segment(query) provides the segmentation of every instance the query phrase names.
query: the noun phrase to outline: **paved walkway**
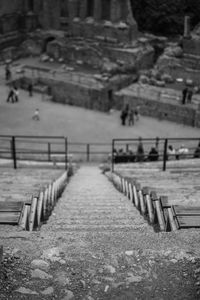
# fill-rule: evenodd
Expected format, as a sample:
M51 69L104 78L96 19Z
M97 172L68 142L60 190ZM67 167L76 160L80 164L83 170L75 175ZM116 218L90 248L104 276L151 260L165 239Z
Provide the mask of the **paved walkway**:
M98 300L169 299L198 299L200 275L198 255L193 252L193 246L195 242L195 233L191 232L190 237L186 241L184 235L173 233L155 233L126 197L119 193L101 172L98 167L86 165L81 167L71 179L48 222L42 226L41 231L30 234L25 232L9 233L4 234L0 230L0 242L3 234L3 239L6 255L12 257L6 260L2 267L2 274L8 272L8 278L2 281L0 275L0 298L16 300L25 299L41 300L45 299L74 300ZM16 270L13 275L13 265Z

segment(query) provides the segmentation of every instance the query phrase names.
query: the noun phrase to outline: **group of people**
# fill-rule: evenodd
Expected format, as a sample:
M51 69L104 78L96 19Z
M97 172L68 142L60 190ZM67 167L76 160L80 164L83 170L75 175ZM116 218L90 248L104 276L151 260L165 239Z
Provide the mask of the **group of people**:
M132 150L124 151L122 148L117 151L118 150L114 149L113 154L115 163L136 162L153 161L158 161L159 157L159 153L157 143L155 146L151 147L150 151L146 154L144 148L142 140L142 138L139 138L139 142L135 154Z
M186 158L190 155L194 155L193 156L193 158L200 158L200 140L193 154L192 153L190 154L190 152L188 148L183 144L176 150L172 145L170 145L168 146L167 155L167 159L169 159L171 157L173 159L179 160L181 158Z
M7 100L5 101L13 103L15 102L18 102L19 100L19 91L17 87L15 86L11 86L13 87L10 87L8 94Z
M133 126L136 120L137 122L139 119L139 106L136 107L134 111L134 109L129 107L129 104L126 104L124 108L122 109L120 117L121 119L121 123L124 127L126 125Z
M182 102L183 106L185 104L190 104L192 101L193 92L192 88L185 87L182 92Z
M136 152L133 152L133 151L129 149L125 152L122 147L118 150L114 149L113 154L114 162L117 163L138 162L143 162L147 161L151 162L159 160L159 156L158 143L151 147L150 151L145 153L144 147L143 145L142 138L139 138L139 142L138 143ZM167 153L167 160L171 159L170 158L178 160L182 158L187 158L190 154L190 153L189 149L182 144L177 150L171 145L168 146ZM193 154L193 158L200 158L200 140Z

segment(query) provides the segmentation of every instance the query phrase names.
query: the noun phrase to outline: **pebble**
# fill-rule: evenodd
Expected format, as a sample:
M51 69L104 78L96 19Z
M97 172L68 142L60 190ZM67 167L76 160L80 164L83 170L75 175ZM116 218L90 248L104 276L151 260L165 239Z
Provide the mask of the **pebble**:
M47 259L53 262L55 261L59 261L60 259L60 252L59 248L55 247L53 248L51 248L43 251L42 259L43 257L43 259Z
M53 294L54 290L53 287L49 287L40 293L43 295L49 295Z
M116 269L112 266L111 265L107 265L104 267L104 271L108 272L108 273L112 274L116 273Z
M124 253L128 256L131 256L135 253L132 251L127 251Z
M109 285L106 285L104 290L105 294L108 290L109 288Z
M66 295L65 296L65 297L61 299L63 300L69 300L74 299L74 295L72 291L68 290L65 290Z
M128 277L127 276L126 281L128 284L133 283L141 282L143 278L140 276L139 276L132 275Z
M84 290L86 287L86 282L84 280L80 280L81 283Z
M175 263L179 262L175 259L171 259L170 261L175 264Z
M34 278L46 279L50 279L54 277L53 276L48 274L45 272L39 269L34 269L36 270L32 270L31 273L31 277Z
M49 263L48 263L43 260L33 260L31 263L31 268L35 268L33 269L37 268L45 271L49 271L48 270L50 266Z
M194 270L195 274L200 273L200 268L196 269L195 272Z
M22 294L34 295L38 295L39 294L35 291L33 291L29 289L22 287L14 291L21 293Z

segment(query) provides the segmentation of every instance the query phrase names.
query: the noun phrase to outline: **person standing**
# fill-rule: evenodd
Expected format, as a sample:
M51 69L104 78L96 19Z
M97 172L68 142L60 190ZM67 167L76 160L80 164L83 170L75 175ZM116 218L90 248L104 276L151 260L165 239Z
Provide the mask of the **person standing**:
M127 112L123 109L121 112L120 119L121 117L121 123L124 127L126 124Z
M187 96L187 103L190 104L191 104L192 101L193 91L191 87L188 91Z
M140 107L138 106L136 106L135 112L134 112L136 120L137 121L139 121L140 111Z
M32 83L29 83L28 88L29 96L32 97L33 95L33 87Z
M128 117L129 126L133 126L134 124L134 112L132 108L129 110Z
M6 63L5 70L5 77L6 81L9 81L11 78L11 73L10 66L7 64Z
M39 114L39 110L38 107L35 111L33 116L32 119L38 121L40 120Z
M185 87L182 92L182 104L185 105L188 92L188 88L186 87Z

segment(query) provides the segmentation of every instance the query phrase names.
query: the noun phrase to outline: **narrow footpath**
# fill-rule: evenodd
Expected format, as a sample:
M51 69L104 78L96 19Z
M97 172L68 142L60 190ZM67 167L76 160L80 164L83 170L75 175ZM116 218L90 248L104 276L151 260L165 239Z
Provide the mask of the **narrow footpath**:
M15 270L7 283L0 291L0 299L29 299L90 300L105 299L109 300L162 299L200 299L199 289L200 283L200 267L198 255L194 253L192 243L200 243L195 240L195 232L191 231L191 240L185 241L184 236L181 232L177 233L156 233L133 206L129 200L117 191L108 179L97 166L86 165L81 167L71 179L48 222L42 226L40 231L33 233L17 233L18 239L8 235L4 240L4 244L8 246L7 255L11 256ZM9 270L9 262L6 266Z

